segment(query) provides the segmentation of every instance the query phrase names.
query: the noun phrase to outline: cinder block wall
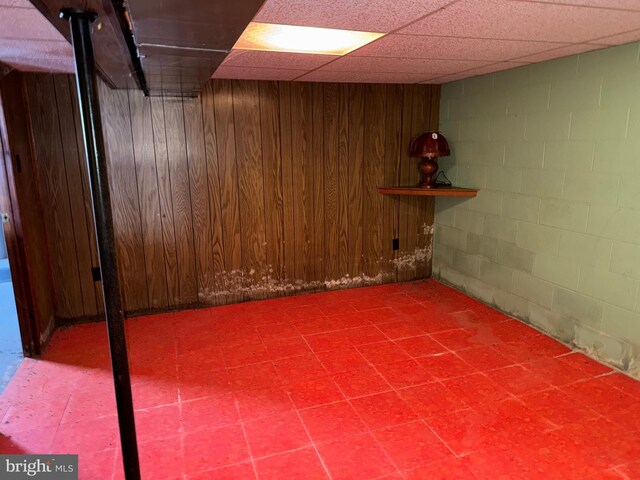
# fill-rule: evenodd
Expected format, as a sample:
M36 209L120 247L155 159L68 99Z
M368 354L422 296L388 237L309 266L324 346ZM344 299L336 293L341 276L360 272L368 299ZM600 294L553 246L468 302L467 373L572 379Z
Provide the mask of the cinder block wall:
M633 43L446 84L442 89L441 130L451 143L452 157L440 159L440 164L454 184L482 189L477 198L463 200L439 198L436 204L436 235L434 257L434 275L493 305L593 354L597 357L640 377L640 149L640 43Z

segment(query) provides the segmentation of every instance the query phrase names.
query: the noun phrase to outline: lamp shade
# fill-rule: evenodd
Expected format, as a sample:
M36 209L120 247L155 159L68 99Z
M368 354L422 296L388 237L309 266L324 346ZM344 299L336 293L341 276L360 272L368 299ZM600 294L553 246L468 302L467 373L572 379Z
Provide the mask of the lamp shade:
M410 147L410 156L415 157L424 157L431 158L451 155L448 143L445 137L438 132L424 132L413 140Z

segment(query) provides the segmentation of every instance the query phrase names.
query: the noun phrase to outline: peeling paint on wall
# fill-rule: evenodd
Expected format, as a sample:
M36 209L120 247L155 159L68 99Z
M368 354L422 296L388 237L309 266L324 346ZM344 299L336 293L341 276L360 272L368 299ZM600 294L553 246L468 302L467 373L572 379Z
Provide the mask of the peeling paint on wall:
M260 299L290 295L306 292L312 292L377 285L394 281L398 272L413 271L420 267L426 265L431 261L433 228L425 223L421 228L421 232L418 236L418 245L423 245L410 252L401 253L397 258L387 261L394 268L388 269L382 269L383 260L379 259L380 271L376 276L370 276L364 273L354 276L347 275L334 279L326 279L322 281L305 281L298 279L279 278L274 275L274 268L270 265L260 272L253 269L248 271L240 269L216 274L215 279L216 290L205 288L200 291L198 296L200 302L212 305L218 305L242 300Z
M216 290L204 289L199 294L199 300L204 303L215 304L227 303L228 299L241 297L245 299L265 298L288 295L305 292L347 288L381 284L393 280L393 274L386 274L380 273L372 277L363 273L353 277L346 275L340 278L322 281L310 281L306 282L302 280L279 279L272 276L273 270L270 265L262 275L254 270L247 272L243 270L235 270L231 272L223 272L216 275L216 284L220 287Z

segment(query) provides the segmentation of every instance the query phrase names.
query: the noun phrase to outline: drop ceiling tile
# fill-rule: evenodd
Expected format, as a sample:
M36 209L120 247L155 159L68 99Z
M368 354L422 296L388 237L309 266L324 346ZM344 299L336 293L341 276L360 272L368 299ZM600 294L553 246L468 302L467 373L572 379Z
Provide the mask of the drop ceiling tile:
M71 45L65 41L51 41L47 42L28 40L0 40L0 61L1 61L20 71L44 71L64 73L74 73L74 64L73 51Z
M12 7L29 8L33 8L33 5L27 0L0 0L0 7Z
M461 79L484 75L514 68L520 67L526 65L526 63L514 62L499 62L477 68L454 74L439 77L428 80L423 83L444 83Z
M43 16L40 12L33 7L29 8L0 7L0 39L21 39L44 40L64 40L64 38Z
M409 73L438 76L457 72L486 65L486 61L466 60L446 60L414 58L363 57L352 55L348 55L337 60L321 68L322 71L372 72Z
M430 36L390 34L357 50L357 56L375 56L400 58L404 57L458 60L473 60L504 61L523 56L537 53L567 45L562 43L546 43L522 41L476 39Z
M517 61L532 63L536 63L548 60L595 50L603 47L602 45L582 44L577 44L563 47L539 53L518 58Z
M636 11L640 11L640 2L637 0L535 0L544 3L551 3L563 5L571 5L595 7L605 8L634 10ZM527 1L531 1L529 0L513 0L518 2Z
M277 69L273 68L256 68L236 67L221 65L214 73L212 78L235 79L260 80L281 80L285 81L292 80L306 73L308 70Z
M466 71L465 73L470 76L475 76L487 74L510 69L520 67L527 64L526 62L500 62L489 65Z
M404 73L374 72L338 72L317 70L307 74L299 79L301 81L326 82L351 83L400 83L409 84L421 82L425 80L425 75Z
M640 25L640 12L635 12L542 3L516 2L505 0L462 0L443 9L436 13L401 30L400 33L423 35L444 35L455 37L542 41L575 43L588 41L599 36L616 34L636 28Z
M267 0L254 19L258 22L345 29L386 33L399 28L417 19L436 11L455 0L356 0L335 0L331 1L321 0Z
M29 71L73 72L73 51L71 46L44 16L26 0L0 0L0 60L18 70Z
M463 79L468 78L474 76L470 74L461 73L455 74L438 77L420 83L429 84L442 84L452 82Z
M224 66L244 67L271 68L277 68L299 70L312 70L340 57L327 55L275 52L239 50L233 50L226 58L224 62Z
M600 38L593 41L596 43L608 45L618 45L622 44L629 43L640 40L640 30L636 30L628 32L617 35Z

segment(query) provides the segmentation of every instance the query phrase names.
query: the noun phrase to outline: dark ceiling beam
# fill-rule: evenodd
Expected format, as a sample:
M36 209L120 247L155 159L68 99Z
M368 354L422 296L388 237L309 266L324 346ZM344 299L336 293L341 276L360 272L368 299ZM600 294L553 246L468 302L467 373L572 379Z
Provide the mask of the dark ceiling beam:
M237 40L258 11L264 0L166 0L160 2L155 0L129 0L128 5L134 32L151 95L164 95L195 96L225 58Z
M93 34L96 60L99 74L112 88L139 88L146 91L146 83L129 24L126 18L123 1L99 0L30 0L33 5L48 19L67 40L71 42L71 37L68 23L59 17L60 10L64 8L76 8L93 11L98 15L98 19L94 25Z

